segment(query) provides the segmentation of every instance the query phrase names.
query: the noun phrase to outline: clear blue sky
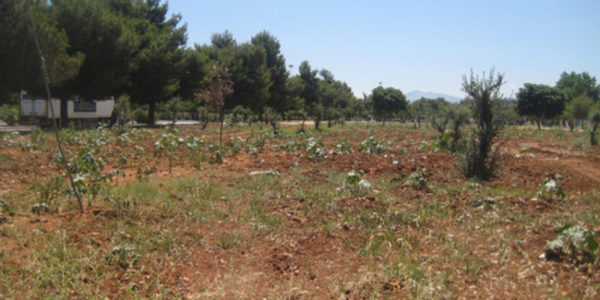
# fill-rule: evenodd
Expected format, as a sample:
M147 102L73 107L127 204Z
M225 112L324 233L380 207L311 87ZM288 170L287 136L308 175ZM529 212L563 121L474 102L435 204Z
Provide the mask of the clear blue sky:
M356 94L368 93L381 82L384 87L392 86L406 92L417 90L443 93L463 97L461 89L462 75L473 69L478 75L492 67L505 74L506 84L502 92L507 96L527 82L554 85L563 71L587 72L600 79L600 0L580 1L475 0L469 1L347 1L336 0L272 1L263 0L209 1L169 0L169 13L180 13L188 28L188 45L209 44L211 35L229 30L238 43L247 42L257 33L266 30L279 39L287 63L294 66L293 73L297 73L297 66L306 59L313 68L330 70L340 80L347 82Z

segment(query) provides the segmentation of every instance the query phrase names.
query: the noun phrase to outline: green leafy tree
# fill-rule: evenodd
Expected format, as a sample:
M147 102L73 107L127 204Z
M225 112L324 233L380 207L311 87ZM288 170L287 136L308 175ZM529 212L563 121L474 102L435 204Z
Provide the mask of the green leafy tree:
M194 99L194 94L205 86L204 78L206 77L211 65L210 59L200 46L195 46L192 50L192 48L185 49L178 76L179 86L178 94L182 99L187 100Z
M550 119L561 115L565 107L566 98L564 94L557 89L546 85L542 85L526 83L523 88L520 88L517 94L517 112L522 116L528 116L534 118L537 124L538 130L541 130L541 121L544 119Z
M218 49L230 48L238 46L236 41L233 37L232 33L226 30L225 32L221 33L216 33L211 36L211 42L212 46Z
M498 114L500 115L500 119L505 121L505 125L512 125L518 123L521 119L516 110L517 100L513 98L501 98Z
M289 74L286 68L286 64L284 56L281 54L279 40L266 31L263 31L252 38L251 43L255 46L261 47L265 50L266 58L266 68L268 69L270 81L271 81L268 92L268 97L265 102L265 104L274 109L282 115L290 108L287 86L287 81Z
M106 2L86 0L59 0L53 2L53 8L60 26L67 34L70 43L69 52L74 53L80 52L84 54L85 58L77 76L68 81L60 91L61 96L66 97L77 95L86 99L94 99L101 97L114 95L125 90L127 86L127 77L131 69L131 57L137 49L139 42L131 26L124 17L118 15Z
M61 98L61 112L66 113L66 100L75 96L88 100L96 99L124 93L128 86L128 76L132 69L132 57L139 45L139 41L130 23L127 19L120 15L108 2L85 0L58 0L53 2L52 7L59 25L67 34L70 46L69 54L83 53L85 58L77 75L69 80L60 88L56 90L56 94Z
M266 53L264 48L245 43L236 48L234 61L228 65L232 75L232 79L235 85L235 90L227 104L227 108L230 109L238 105L242 105L247 107L257 114L261 114L262 110L270 96L269 91L271 84L270 73L266 63Z
M443 115L450 103L443 98L431 99L423 97L410 104L409 108L412 115L415 120L415 122L419 128L423 120L427 120L429 122L433 124L436 120L433 119L437 116Z
M35 45L32 23L34 27L41 51L44 57L49 81L50 89L61 88L66 81L76 76L79 72L84 56L81 52L70 52L69 38L63 29L58 24L55 10L43 1L28 2L21 0L0 2L0 38L3 42L0 52L0 103L5 103L8 94L18 92L24 89L34 94L43 95L43 86L40 57ZM66 102L64 102L64 110L61 115L66 119Z
M344 82L335 79L334 74L324 68L319 73L322 78L319 82L319 100L324 110L324 117L328 122L328 127L332 127L332 121L337 119L347 114L350 104L355 98L350 87Z
M414 126L420 128L421 126L421 122L423 119L425 115L425 106L424 101L423 103L424 98L419 99L421 100L414 101L409 104L409 111L412 118L413 118Z
M586 72L579 73L573 72L569 73L563 72L560 77L560 78L556 84L556 88L562 92L571 100L579 96L584 95L593 100L594 101L600 101L600 87L597 83L595 77L591 76Z
M131 91L132 99L138 103L149 105L148 122L154 125L156 107L157 103L169 98L178 91L179 85L177 78L183 58L184 49L183 47L186 41L186 26L177 27L182 17L177 14L168 19L166 17L168 7L166 3L161 5L159 0L148 0L139 8L142 18L135 19L135 26L136 32L140 38L140 46L137 50L133 60L134 65L133 70L130 74L131 80Z
M226 31L222 33L214 33L211 37L211 45L204 45L200 46L196 45L196 50L207 55L212 65L216 62L222 63L229 68L235 63L236 55L238 44L229 31Z
M275 51L276 49L266 48L264 43L255 38L255 43L246 43L238 44L230 32L226 31L223 33L217 33L212 36L210 46L205 45L200 47L200 51L206 53L210 60L223 63L231 72L231 78L235 85L234 93L226 101L227 106L226 109L231 109L239 105L245 106L260 116L263 108L270 99L270 90L273 83L271 79L271 70L268 65L267 51Z
M304 101L304 110L308 116L314 120L316 129L319 129L320 122L322 119L322 106L320 102L319 93L320 92L319 79L317 78L318 70L312 70L308 61L303 61L299 67L299 76L302 86L302 90L300 96Z
M373 113L385 124L386 119L401 111L406 109L408 105L407 101L405 96L400 90L389 87L384 89L383 87L379 86L372 91L372 97Z
M297 76L289 77L286 83L289 97L288 102L289 106L287 110L289 115L291 115L295 118L302 120L301 127L298 131L300 132L304 132L304 127L307 116L304 103L304 98L302 98L302 94L304 91L304 84L302 80L298 74Z
M580 120L582 129L584 128L584 120L587 119L590 109L594 103L592 99L587 96L582 94L578 96L571 100L566 106L562 116L567 122L571 131L574 129L576 120Z
M364 119L368 119L370 114L370 110L372 106L368 98L368 97L359 98L353 97L350 101L347 110L347 119L356 118Z
M330 78L324 76L325 80L319 80L319 101L322 108L322 119L326 119L328 122L328 127L331 127L331 121L334 117L336 110L335 106L336 102L337 92L333 84L333 78L332 74ZM321 73L322 75L324 71L328 72L328 71L322 69Z

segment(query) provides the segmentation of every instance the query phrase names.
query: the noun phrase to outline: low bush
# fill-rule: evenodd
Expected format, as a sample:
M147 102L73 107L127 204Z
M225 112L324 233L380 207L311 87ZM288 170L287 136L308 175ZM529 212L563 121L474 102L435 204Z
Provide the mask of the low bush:
M7 104L0 106L0 120L1 120L5 122L9 125L13 125L17 123L19 120L19 107L16 105L5 105Z
M592 231L580 226L574 226L567 224L559 229L557 238L547 243L545 252L539 257L545 259L563 261L567 261L574 264L587 263L596 263L599 246Z

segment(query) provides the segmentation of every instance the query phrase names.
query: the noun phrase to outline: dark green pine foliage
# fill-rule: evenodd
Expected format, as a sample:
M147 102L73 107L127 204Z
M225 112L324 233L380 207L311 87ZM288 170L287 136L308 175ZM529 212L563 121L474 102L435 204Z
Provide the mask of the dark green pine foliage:
M271 83L268 92L268 98L265 102L265 104L273 109L283 116L284 113L292 108L293 104L289 100L289 93L287 87L287 81L289 74L286 68L286 62L284 57L281 53L280 44L277 38L273 36L267 31L263 31L252 38L251 43L256 46L261 47L265 50L266 58L266 64L270 77Z

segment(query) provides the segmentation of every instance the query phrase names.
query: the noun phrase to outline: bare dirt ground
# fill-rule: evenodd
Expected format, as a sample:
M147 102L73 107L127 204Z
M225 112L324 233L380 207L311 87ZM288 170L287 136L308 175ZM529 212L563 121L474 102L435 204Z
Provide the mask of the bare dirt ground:
M129 152L131 161L123 169L126 175L110 183L113 191L87 205L82 215L65 195L48 214L37 215L30 210L37 197L31 185L61 171L49 150L12 146L5 140L0 148L0 194L14 213L3 212L0 235L1 271L0 298L85 298L92 294L112 298L185 298L189 299L278 298L292 299L335 298L359 299L366 298L595 298L599 297L600 275L597 264L539 260L547 242L556 237L556 228L568 223L587 227L599 238L600 147L575 147L572 142L556 143L552 138L536 136L535 131L524 137L513 136L502 141L499 169L493 181L476 184L464 178L457 167L457 156L433 147L432 131L405 128L357 127L326 130L318 134L329 151L342 141L353 147L352 153L329 153L324 161L308 161L304 147L288 151L272 151L270 146L284 144L284 140L272 139L254 155L243 151L233 156L224 156L221 164L202 163L198 169L183 155L174 162L171 173L165 155L145 161L135 155L134 145L144 147L151 153L157 134L126 145L108 144L102 147L106 170L116 168L118 156ZM373 184L373 192L352 192L336 191L351 169ZM567 195L562 201L535 197L543 179L555 176ZM376 155L359 152L358 145L370 135L392 144L391 148ZM406 183L409 176L422 169L428 186L421 188ZM207 141L215 138L215 131L202 132L197 127L187 127L182 134L196 135ZM139 163L157 168L145 181L138 180ZM250 141L254 133L241 129L227 133L225 138L240 136ZM473 201L489 197L495 200L489 207L474 207ZM251 171L276 170L280 175L250 176ZM136 206L116 207L117 199L134 199ZM115 246L133 245L134 252L115 252ZM83 146L68 146L74 154Z

